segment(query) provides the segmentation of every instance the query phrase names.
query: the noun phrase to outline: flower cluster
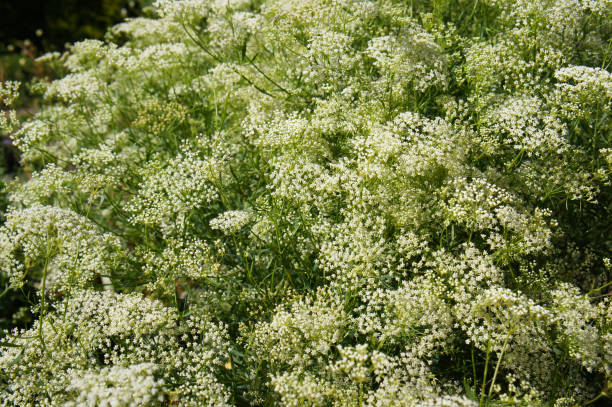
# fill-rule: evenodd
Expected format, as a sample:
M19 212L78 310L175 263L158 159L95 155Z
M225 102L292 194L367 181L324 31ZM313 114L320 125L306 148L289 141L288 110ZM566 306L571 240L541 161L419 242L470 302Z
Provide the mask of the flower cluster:
M612 313L610 284L612 179L612 75L609 70L612 5L609 0L466 0L462 1L336 0L157 0L144 16L111 27L104 41L86 40L45 59L64 66L63 78L36 85L45 97L40 111L20 125L14 110L0 113L0 126L22 152L23 171L8 183L8 209L0 218L0 284L26 294L32 320L0 334L0 405L133 406L137 405L390 406L588 405L608 398L612 376ZM8 110L18 95L18 84L0 85L0 106Z

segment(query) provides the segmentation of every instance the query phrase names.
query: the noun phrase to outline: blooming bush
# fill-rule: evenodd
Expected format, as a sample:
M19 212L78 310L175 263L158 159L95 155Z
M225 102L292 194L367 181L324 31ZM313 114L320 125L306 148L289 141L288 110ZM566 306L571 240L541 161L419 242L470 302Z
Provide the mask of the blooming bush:
M157 0L149 16L129 20L110 29L105 41L81 41L66 54L48 56L68 71L64 78L38 86L47 103L34 119L20 125L8 107L0 122L21 150L28 176L8 183L9 204L0 229L0 266L5 289L29 292L33 321L23 324L15 313L15 329L2 335L0 362L0 404L24 406L248 405L325 406L461 406L494 405L565 406L606 404L612 392L612 311L610 284L612 249L612 75L609 71L612 31L612 3L607 0L464 0L460 1L332 0ZM19 89L7 82L0 88L0 98L7 107Z

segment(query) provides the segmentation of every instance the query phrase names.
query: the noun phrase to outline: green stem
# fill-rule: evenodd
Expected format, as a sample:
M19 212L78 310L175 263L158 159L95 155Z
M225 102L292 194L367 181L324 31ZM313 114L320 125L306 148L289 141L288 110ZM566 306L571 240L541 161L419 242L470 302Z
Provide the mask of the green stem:
M477 377L475 361L474 352L474 347L472 347L471 352L472 365L473 371L474 389L474 393L476 393L477 385Z
M41 307L39 321L39 336L43 350L45 350L45 345L43 333L43 323L46 305L45 301L46 295L45 290L47 273L49 258L48 251L47 247L47 254L45 259L45 263L43 268L43 272L41 286Z
M598 291L611 285L612 285L612 282L609 282L597 288L595 288L589 291L585 296L588 296Z
M599 395L583 404L583 406L586 406L595 402L601 398L602 397L606 395L603 392L599 394Z
M502 348L498 361L497 361L494 373L487 398L487 402L489 401L491 397L498 372L501 363L505 350L510 338L511 333L510 331L507 335L503 345Z
M479 406L483 406L484 404L485 398L486 384L486 380L488 371L488 367L490 356L490 350L491 344L490 337L487 344L487 346L486 357L484 370L483 381L481 391L481 395L480 399Z
M363 406L363 383L360 383L359 386L359 405L362 406Z

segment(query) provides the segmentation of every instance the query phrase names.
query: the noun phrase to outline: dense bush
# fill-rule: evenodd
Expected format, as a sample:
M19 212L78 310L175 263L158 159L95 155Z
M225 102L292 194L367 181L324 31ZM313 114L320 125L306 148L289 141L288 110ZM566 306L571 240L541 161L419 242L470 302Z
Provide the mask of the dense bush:
M2 405L131 406L141 405L426 406L523 405L536 406L605 405L612 390L612 312L610 284L612 241L612 146L611 3L606 0L465 0L461 1L329 0L158 0L152 18L136 18L111 28L106 39L77 42L68 55L48 54L46 61L62 64L69 73L58 81L38 85L48 104L32 120L20 124L8 110L1 125L12 132L31 177L8 184L8 207L0 234L0 267L8 291L29 293L31 307L18 309L12 319L21 326L4 335L0 360ZM18 90L5 82L0 97L8 106Z

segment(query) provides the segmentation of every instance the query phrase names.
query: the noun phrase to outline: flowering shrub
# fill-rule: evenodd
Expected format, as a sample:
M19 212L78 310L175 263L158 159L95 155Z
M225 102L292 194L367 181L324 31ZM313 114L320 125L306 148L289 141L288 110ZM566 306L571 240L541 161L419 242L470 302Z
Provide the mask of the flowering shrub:
M612 30L612 3L607 0L465 0L461 1L331 0L157 0L149 16L129 20L110 29L105 40L78 42L68 54L47 56L67 69L65 78L39 86L48 104L30 121L20 125L8 107L0 124L11 131L30 176L8 183L9 205L0 230L0 277L8 289L29 292L34 321L2 335L0 363L1 405L132 406L140 405L433 406L523 405L557 407L608 403L612 388L612 310L610 284L612 249L612 76L609 71ZM16 94L18 85L5 83L0 98L7 107Z

